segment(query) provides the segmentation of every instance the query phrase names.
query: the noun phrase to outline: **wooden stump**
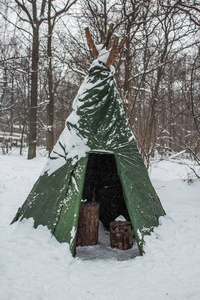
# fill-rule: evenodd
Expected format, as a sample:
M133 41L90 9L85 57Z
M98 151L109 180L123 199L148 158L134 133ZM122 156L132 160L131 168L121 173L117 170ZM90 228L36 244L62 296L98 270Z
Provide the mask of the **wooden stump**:
M98 244L98 239L99 219L99 203L93 202L82 202L80 206L79 217L77 233L76 242L76 246L85 246L94 245Z
M116 248L122 250L126 250L132 248L133 244L132 234L131 223L127 221L114 221L110 223L110 243L112 248Z

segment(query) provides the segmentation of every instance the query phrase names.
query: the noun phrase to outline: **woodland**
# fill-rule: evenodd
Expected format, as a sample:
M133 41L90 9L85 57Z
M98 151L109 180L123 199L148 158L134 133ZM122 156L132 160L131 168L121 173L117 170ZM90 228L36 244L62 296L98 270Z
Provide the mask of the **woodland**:
M0 146L3 153L9 152L14 146L28 147L28 160L36 157L36 147L43 147L50 153L65 125L65 121L72 109L72 103L83 80L94 58L90 52L85 34L85 28L89 28L92 36L96 44L101 44L105 41L109 25L114 24L111 36L127 37L127 41L114 65L116 72L116 81L130 127L133 131L140 151L148 168L151 158L158 154L161 158L176 153L184 153L200 165L200 31L200 1L188 0L154 0L148 1L130 0L0 0Z

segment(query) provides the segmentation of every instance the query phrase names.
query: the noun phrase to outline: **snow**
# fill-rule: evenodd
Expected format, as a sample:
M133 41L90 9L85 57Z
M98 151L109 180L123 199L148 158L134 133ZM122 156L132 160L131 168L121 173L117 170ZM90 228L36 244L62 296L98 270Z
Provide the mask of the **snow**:
M71 232L71 236L70 245L71 245L76 235L76 229L73 225Z
M125 221L127 220L123 217L125 216L120 215L114 220L117 221Z
M136 241L134 239L134 243L132 248L128 250L124 251L115 249L110 247L110 236L109 231L106 231L103 226L101 222L100 221L99 228L99 240L98 245L86 247L77 247L77 255L80 259L85 260L99 260L101 259L123 261L132 259L140 255L139 252ZM117 219L121 221L125 220L123 216L119 216Z
M50 158L47 163L43 170L42 175L46 172L50 175L52 174L66 163L66 160L71 158L72 160L72 164L75 165L77 161L81 158L86 156L86 155L90 150L90 149L87 145L87 139L79 136L76 129L74 128L73 127L70 131L67 126L66 126L63 131L51 154ZM72 122L76 122L78 120L78 116L74 112L68 117L67 121L73 124ZM55 159L50 159L52 158L57 158ZM62 144L62 147L59 145Z
M19 207L24 201L46 162L46 158L40 157L30 160L13 153L9 155L0 155L0 264L0 299L5 300L58 300L71 299L75 300L94 299L100 299L116 300L124 298L141 300L146 299L195 300L199 299L200 291L200 198L200 182L195 180L189 185L185 178L193 176L187 165L194 165L188 160L182 161L178 159L158 161L154 163L150 171L152 181L166 211L167 215L160 218L160 226L154 229L153 233L145 238L146 243L144 248L145 254L139 257L135 243L132 250L123 251L112 249L103 243L109 240L108 233L100 229L100 236L101 242L96 246L78 248L78 256L74 259L70 253L68 243L59 244L46 227L40 226L36 229L32 228L33 220L24 220L18 223L10 224Z
M103 49L99 51L99 53L98 60L106 65L106 63L108 59L110 53L111 52L105 49Z

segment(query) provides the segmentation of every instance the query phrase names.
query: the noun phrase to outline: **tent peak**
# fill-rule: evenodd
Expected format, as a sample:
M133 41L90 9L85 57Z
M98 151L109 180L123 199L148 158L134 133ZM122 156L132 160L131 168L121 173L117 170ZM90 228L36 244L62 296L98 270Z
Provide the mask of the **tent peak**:
M92 36L88 27L86 28L85 29L86 36L89 48L93 54L96 59L100 58L101 63L102 63L108 68L113 64L120 52L126 42L128 38L126 37L123 38L119 44L119 37L118 35L114 35L114 36L111 48L108 51L108 45L113 32L113 28L114 24L111 23L109 27L105 42L100 46L102 47L97 47L100 45L95 45Z

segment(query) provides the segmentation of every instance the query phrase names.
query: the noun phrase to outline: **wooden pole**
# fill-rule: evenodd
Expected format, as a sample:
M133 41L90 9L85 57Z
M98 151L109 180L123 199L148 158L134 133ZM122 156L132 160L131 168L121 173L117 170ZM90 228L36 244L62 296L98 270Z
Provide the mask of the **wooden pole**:
M114 25L112 22L109 26L108 32L106 38L106 40L103 47L104 48L108 49L108 45L112 34L112 32Z
M108 67L113 64L121 50L126 42L128 38L129 37L124 37L120 43L118 47L118 43L119 37L118 40L114 38L114 40L111 51L110 50L110 54L106 63L106 67Z
M106 65L107 69L111 64L112 59L113 61L113 56L114 58L117 54L118 50L117 45L118 47L119 37L115 36L113 42L109 56L107 60Z
M86 30L85 31L87 39L88 44L90 51L91 49L96 59L98 56L98 50L97 50L93 40L90 32L88 27L84 29Z
M128 38L126 37L123 38L118 46L119 41L119 37L115 36L114 37L114 38L110 52L106 64L104 65L108 68L113 64L121 50L126 42ZM85 31L87 40L89 48L95 57L97 59L99 54L91 35L91 34L88 27L84 29L86 30ZM103 46L103 48L104 48L108 49L108 45L111 37L114 25L112 22L109 27L105 42Z
M120 43L116 54L111 61L111 65L112 65L120 52L126 42L128 38L129 37L124 37Z

